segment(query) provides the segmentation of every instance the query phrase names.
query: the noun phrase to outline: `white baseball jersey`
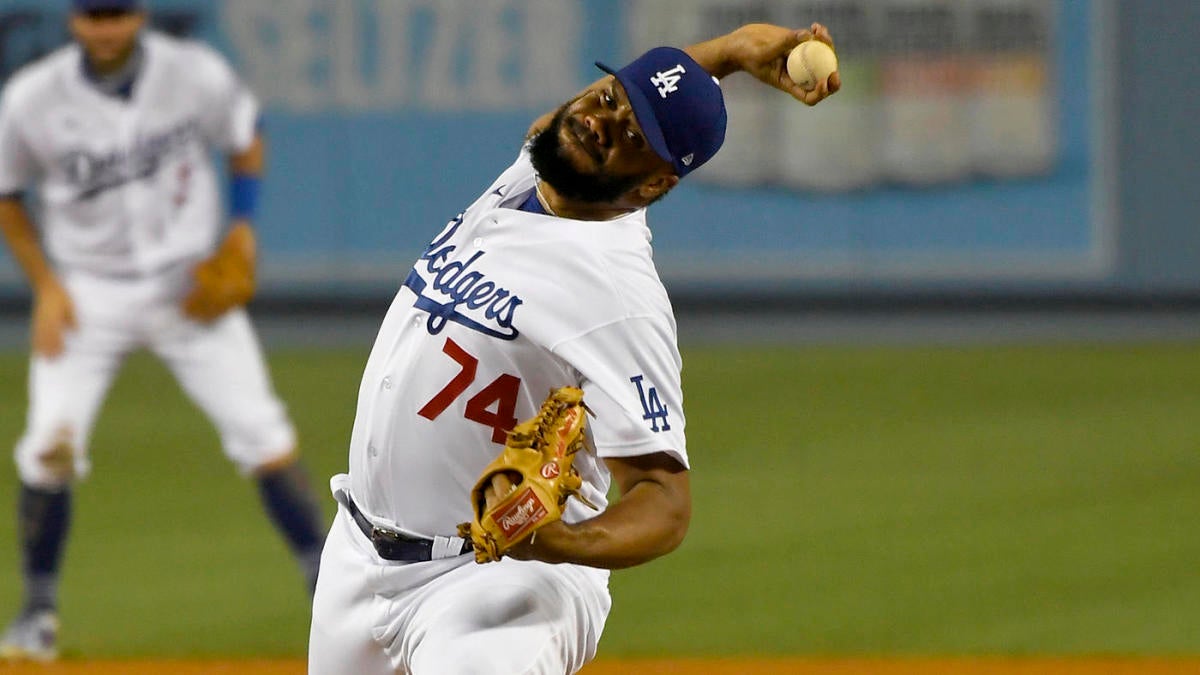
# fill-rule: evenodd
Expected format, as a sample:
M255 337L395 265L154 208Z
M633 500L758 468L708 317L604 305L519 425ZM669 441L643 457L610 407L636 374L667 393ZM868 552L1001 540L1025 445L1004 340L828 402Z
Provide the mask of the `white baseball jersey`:
M179 300L190 285L190 266L213 252L225 218L210 151L234 152L249 147L255 137L259 105L222 57L202 44L146 31L140 38L143 51L140 69L128 99L105 94L84 75L82 49L69 45L22 69L6 84L0 104L0 194L13 194L35 186L39 207L34 215L45 251L73 302L78 325L64 333L64 352L53 360L32 354L28 423L15 451L20 476L26 484L53 487L89 473L88 440L97 412L125 356L143 346L162 358L187 393L217 426L225 453L246 473L292 453L296 436L283 405L272 388L258 342L244 309L235 309L209 325L184 317ZM55 472L43 459L47 449L67 441L75 457L70 472Z
M47 255L58 268L118 277L137 277L155 273L179 263L201 259L211 253L223 223L220 194L209 152L212 147L226 152L244 149L253 141L260 106L222 57L205 45L148 31L141 38L146 57L129 100L105 95L85 79L82 51L77 45L66 46L18 72L6 86L0 106L0 194L18 193L37 181L41 208L38 218Z
M506 429L534 414L550 389L571 384L583 388L586 404L596 413L588 428L598 455L580 453L575 462L584 480L583 495L603 507L611 476L600 459L667 452L687 467L676 327L668 297L654 267L644 208L609 221L578 221L517 210L536 186L529 154L525 151L466 211L450 222L416 262L386 315L363 374L349 452L350 475L334 479L334 489L348 485L358 507L378 524L419 536L454 535L456 524L470 519L469 493L483 469L502 449ZM563 519L572 523L595 514L572 498Z

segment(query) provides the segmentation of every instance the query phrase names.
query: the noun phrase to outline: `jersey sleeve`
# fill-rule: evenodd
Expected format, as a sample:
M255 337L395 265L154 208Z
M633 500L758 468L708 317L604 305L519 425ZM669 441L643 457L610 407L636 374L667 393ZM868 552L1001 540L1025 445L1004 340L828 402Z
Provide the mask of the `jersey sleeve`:
M197 57L195 61L201 78L204 97L207 103L207 113L204 119L204 130L211 143L224 152L237 152L248 148L256 136L260 110L260 105L257 98L224 57L205 45L196 44Z
M6 90L0 99L0 197L8 196L22 192L37 176L37 168L32 152L22 131L20 117L13 100L12 90Z
M557 346L554 351L573 365L582 375L586 402L596 415L591 427L598 455L602 457L630 457L665 452L688 468L681 381L681 358L677 349L674 331L666 322L652 317L626 319L600 327Z

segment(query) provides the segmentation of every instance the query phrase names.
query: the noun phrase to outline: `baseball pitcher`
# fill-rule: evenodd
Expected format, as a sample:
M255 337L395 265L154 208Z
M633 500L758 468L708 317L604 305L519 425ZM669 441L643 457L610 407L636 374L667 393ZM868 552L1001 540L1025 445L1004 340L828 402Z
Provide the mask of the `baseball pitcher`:
M783 64L790 50L805 39L831 40L821 25L802 31L757 23L686 49L656 48L601 79L534 123L514 163L436 235L408 273L383 322L363 375L349 449L349 472L330 481L339 509L325 546L314 602L308 668L313 675L406 673L441 675L452 673L573 673L594 656L611 605L608 571L645 563L680 546L690 520L689 465L675 323L668 297L654 266L645 209L717 153L725 137L726 113L719 80L740 70L811 105L840 87L837 74L806 92L789 79Z

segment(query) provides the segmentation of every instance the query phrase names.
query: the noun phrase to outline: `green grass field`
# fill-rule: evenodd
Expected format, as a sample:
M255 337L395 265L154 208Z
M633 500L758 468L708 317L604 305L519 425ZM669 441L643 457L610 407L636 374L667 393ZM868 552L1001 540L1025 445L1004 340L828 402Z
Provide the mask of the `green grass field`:
M1200 344L1177 345L918 348L693 348L684 352L695 507L692 529L682 549L660 561L614 574L615 606L601 648L604 655L1085 654L1200 654ZM80 489L63 585L64 648L90 657L295 656L305 652L308 608L299 573L260 510L252 484L239 478L220 454L215 434L158 363L140 354L122 371L93 437L94 474ZM342 469L366 345L359 351L273 351L270 366L301 431L306 459L323 496L327 476ZM12 507L16 486L11 460L0 461L0 608L6 621L20 599ZM25 410L25 356L0 354L0 443L9 448L20 432Z

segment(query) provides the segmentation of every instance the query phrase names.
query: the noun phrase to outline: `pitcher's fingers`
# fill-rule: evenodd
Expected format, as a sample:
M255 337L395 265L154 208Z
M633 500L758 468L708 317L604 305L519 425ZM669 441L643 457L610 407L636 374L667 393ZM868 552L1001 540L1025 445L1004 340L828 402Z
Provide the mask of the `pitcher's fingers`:
M822 24L814 22L808 31L812 37L827 44L831 47L834 47L834 41L828 29Z
M512 488L512 482L506 473L502 472L493 476L491 483L496 495L501 497L508 494Z

